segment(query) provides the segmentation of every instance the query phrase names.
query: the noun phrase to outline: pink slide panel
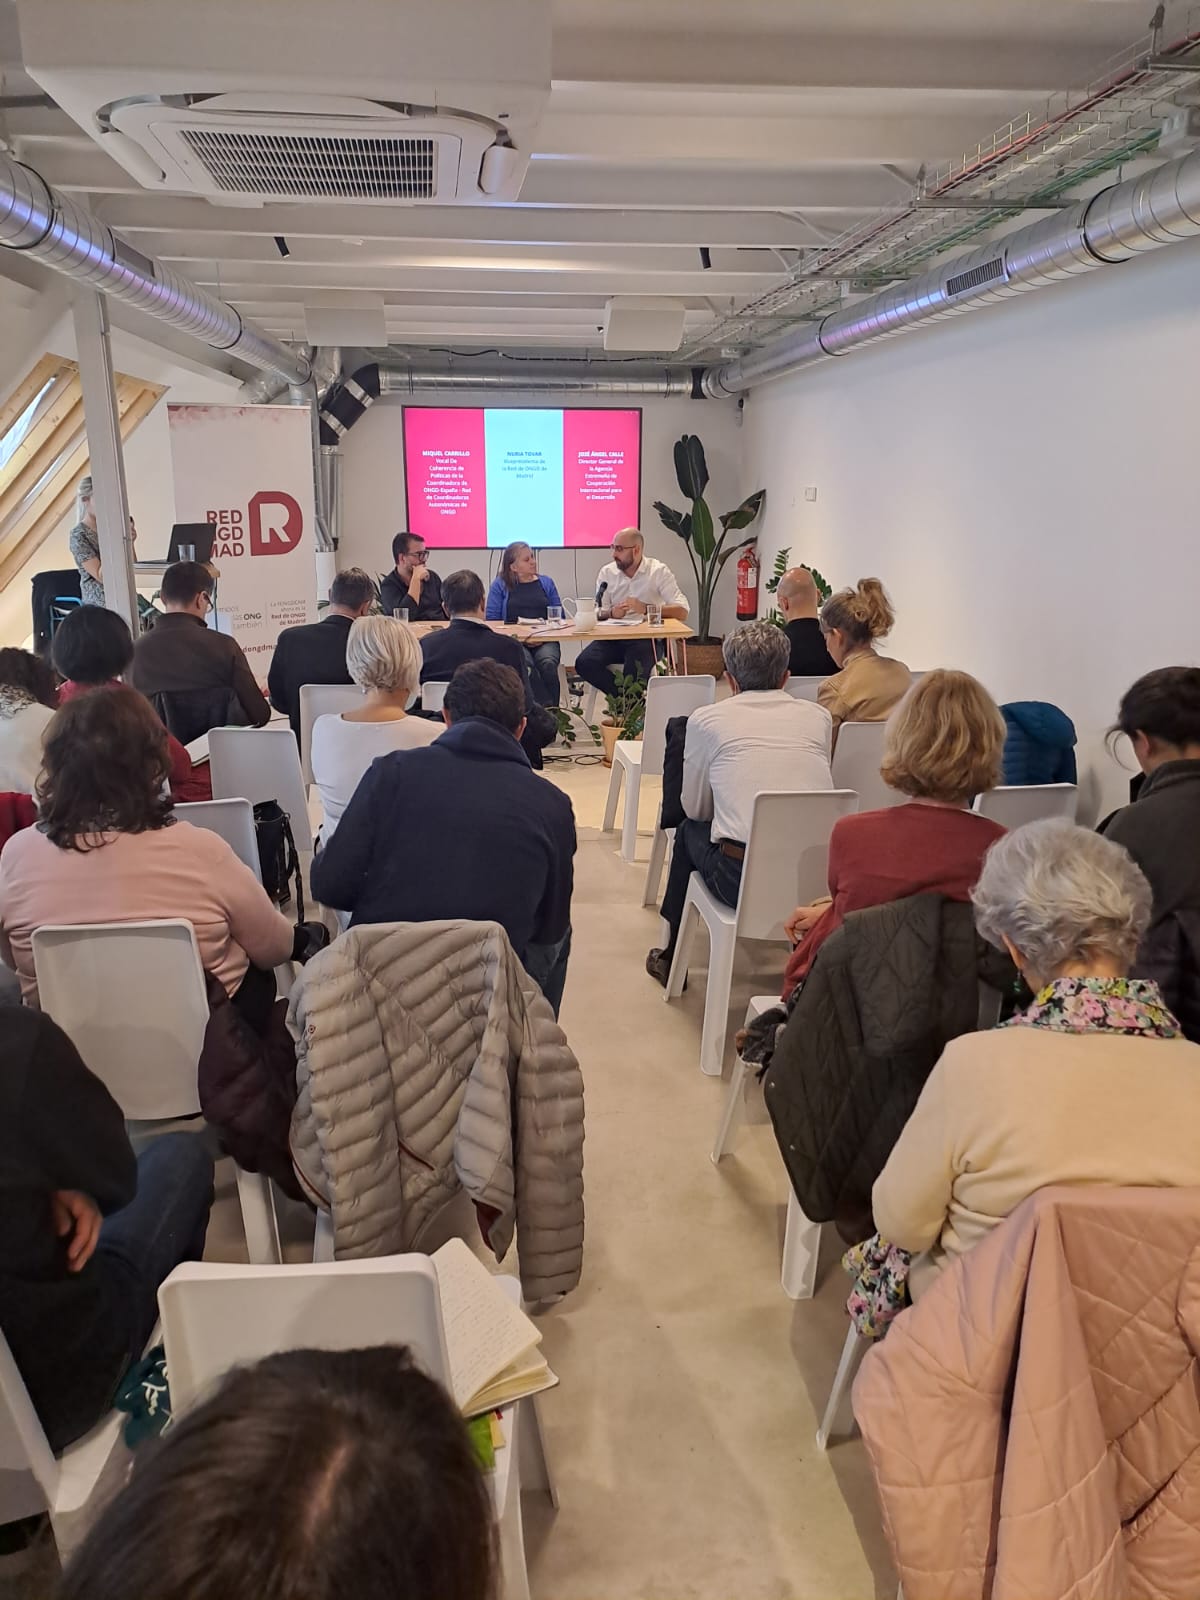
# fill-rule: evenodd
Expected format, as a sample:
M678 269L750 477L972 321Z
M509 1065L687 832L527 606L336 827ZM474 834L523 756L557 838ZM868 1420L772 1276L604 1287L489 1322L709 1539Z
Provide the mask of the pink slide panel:
M484 410L473 408L408 408L405 412L405 461L408 492L408 530L425 538L432 547L483 548L487 543L486 476Z
M616 531L639 523L639 494L640 412L633 410L565 410L563 414L564 442L564 542L567 547L608 545Z

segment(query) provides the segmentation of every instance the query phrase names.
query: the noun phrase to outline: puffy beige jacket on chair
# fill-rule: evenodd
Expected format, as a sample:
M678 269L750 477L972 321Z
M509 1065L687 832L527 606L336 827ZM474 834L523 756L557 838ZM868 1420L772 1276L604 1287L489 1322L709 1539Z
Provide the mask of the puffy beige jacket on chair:
M529 978L497 923L443 922L368 925L351 930L307 964L292 993L288 1021L297 1042L299 1092L291 1130L292 1159L305 1186L332 1210L336 1254L353 1258L403 1252L461 1188L489 1217L488 1244L500 1260L516 1231L524 1296L532 1302L571 1290L580 1278L583 1242L583 1087L580 1068L537 985Z
M946 1268L866 1359L854 1386L854 1408L870 1457L905 1600L1197 1600L1200 1592L1200 1189L1057 1187L1036 1192L980 1243Z

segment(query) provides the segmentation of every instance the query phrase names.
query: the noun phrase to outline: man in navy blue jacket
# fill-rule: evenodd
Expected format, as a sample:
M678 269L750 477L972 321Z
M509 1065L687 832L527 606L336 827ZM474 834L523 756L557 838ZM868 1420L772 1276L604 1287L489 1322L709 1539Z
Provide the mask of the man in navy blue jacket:
M525 689L516 671L489 658L461 665L448 683L444 711L447 731L431 745L377 758L360 782L329 844L313 861L312 893L325 905L351 913L351 924L452 919L494 921L503 926L520 960L539 983L557 1016L566 974L576 833L572 805L564 793L532 771L519 741L525 725Z

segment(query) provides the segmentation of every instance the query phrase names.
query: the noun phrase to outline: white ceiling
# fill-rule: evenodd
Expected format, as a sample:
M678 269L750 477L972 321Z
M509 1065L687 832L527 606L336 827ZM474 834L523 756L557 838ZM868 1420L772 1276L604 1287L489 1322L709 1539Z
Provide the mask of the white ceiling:
M920 168L959 157L1011 117L1092 76L1107 58L1144 35L1152 0L581 0L553 0L552 85L519 203L464 206L280 204L244 209L144 190L57 107L7 110L1 123L7 146L54 185L77 196L141 250L172 264L283 339L303 339L305 296L339 291L384 298L390 342L428 347L600 349L604 302L614 294L677 296L687 303L687 338L779 281L799 249L816 246L901 199ZM21 68L20 39L11 0L0 0L0 45L6 95L38 92ZM1176 3L1167 14L1183 30L1189 7ZM282 260L274 240L284 236L292 254ZM700 246L711 251L711 269L701 267Z

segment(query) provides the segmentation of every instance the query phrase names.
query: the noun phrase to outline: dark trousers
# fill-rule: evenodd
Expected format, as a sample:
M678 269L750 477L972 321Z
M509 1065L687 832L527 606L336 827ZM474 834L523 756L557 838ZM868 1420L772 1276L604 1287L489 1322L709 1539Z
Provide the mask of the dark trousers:
M540 705L550 707L559 705L561 688L558 672L561 655L561 646L556 642L545 642L526 645L530 658L530 680L534 697Z
M654 644L651 640L623 641L617 640L594 640L581 651L575 664L575 671L583 680L606 694L614 692L614 669L618 669L628 676L640 674L647 682L653 671L655 658Z
M692 871L698 871L707 888L724 904L736 908L740 887L743 862L724 853L710 838L710 822L685 818L676 829L672 857L666 888L660 910L670 929L667 953L673 954L680 927L689 879Z
M530 944L526 950L524 962L527 973L537 982L557 1019L560 1011L571 946L572 931L569 927L561 939L551 944Z

